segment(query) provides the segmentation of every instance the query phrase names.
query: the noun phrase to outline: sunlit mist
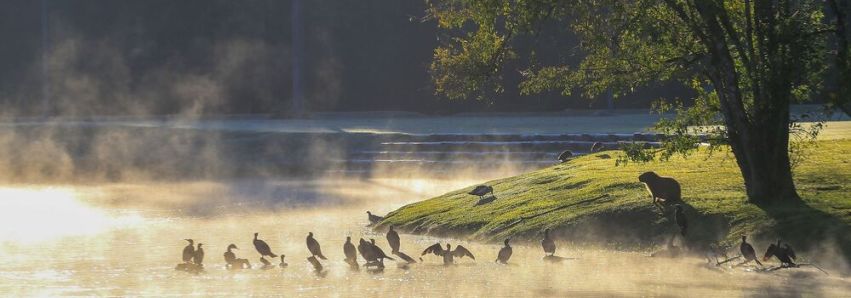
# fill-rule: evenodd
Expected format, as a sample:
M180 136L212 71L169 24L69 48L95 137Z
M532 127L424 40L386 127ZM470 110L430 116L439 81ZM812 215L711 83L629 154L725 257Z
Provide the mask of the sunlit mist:
M59 237L97 234L116 227L132 225L141 222L141 216L134 214L111 215L101 210L88 206L80 200L80 194L73 189L52 187L46 188L35 187L29 188L18 188L2 187L0 193L0 237L4 242L13 241L25 243L55 239Z

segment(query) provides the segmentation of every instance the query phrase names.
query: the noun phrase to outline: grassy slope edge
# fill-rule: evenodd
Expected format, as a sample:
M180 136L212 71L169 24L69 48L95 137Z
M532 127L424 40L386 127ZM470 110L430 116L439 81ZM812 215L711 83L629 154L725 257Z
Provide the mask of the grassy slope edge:
M643 184L637 181L637 176L644 171L654 171L663 176L675 177L681 184L691 229L685 243L698 248L716 240L733 245L741 234L752 235L756 241L772 241L779 236L804 251L826 243L836 243L842 254L851 260L851 153L851 140L847 139L819 140L817 147L795 170L795 180L804 203L798 205L761 208L747 203L742 179L731 153L722 151L711 154L702 149L688 158L674 157L670 161L615 166L616 150L579 157L567 162L517 176L486 182L494 188L497 199L489 203L477 205L478 198L467 194L473 186L405 206L388 214L376 229L381 229L391 224L406 232L493 242L509 237L529 241L540 239L543 229L550 228L562 239L583 243L594 243L627 250L643 249L664 243L677 229L669 214L662 215L653 207Z

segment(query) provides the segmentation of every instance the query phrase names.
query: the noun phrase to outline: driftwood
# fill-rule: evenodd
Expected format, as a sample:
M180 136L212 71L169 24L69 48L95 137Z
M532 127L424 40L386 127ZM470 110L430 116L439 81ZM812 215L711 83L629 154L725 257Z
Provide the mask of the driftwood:
M593 198L584 200L566 205L561 206L539 213L532 215L526 216L522 216L518 219L506 225L493 230L492 233L495 234L517 225L527 220L535 218L541 216L564 209L582 204L589 203L599 200L610 196L608 194L604 194Z
M782 269L800 268L802 266L811 266L815 268L825 274L829 276L829 273L824 270L816 265L815 264L807 263L802 263L804 264L800 264L788 265L790 266L783 265L775 267L765 268L760 271L765 272L770 272Z

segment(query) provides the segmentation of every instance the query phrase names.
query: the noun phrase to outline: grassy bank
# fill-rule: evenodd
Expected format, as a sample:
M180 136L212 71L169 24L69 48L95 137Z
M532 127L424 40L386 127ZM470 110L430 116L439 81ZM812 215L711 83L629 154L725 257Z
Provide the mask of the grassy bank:
M643 184L636 179L644 171L654 171L663 176L675 177L681 184L690 230L685 242L695 247L716 241L736 244L741 233L751 235L758 242L768 242L780 237L803 250L835 243L847 257L851 254L851 140L848 136L851 129L845 122L834 126L818 144L795 169L795 180L804 203L791 206L763 208L747 203L742 179L731 153L722 151L710 154L704 149L687 158L675 157L669 161L614 166L618 151L609 151L580 157L567 162L517 176L485 182L494 187L496 200L481 204L478 197L467 194L475 185L406 206L389 213L378 228L392 224L409 233L456 237L485 241L497 241L509 237L519 240L537 241L545 228L554 229L559 238L577 242L601 244L620 249L641 249L663 244L677 229L669 214L662 214L652 205Z

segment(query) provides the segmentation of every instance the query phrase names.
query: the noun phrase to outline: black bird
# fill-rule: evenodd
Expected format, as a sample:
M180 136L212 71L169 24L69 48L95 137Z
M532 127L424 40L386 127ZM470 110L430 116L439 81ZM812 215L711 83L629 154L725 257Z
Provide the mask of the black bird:
M264 241L257 238L259 233L255 233L253 243L256 249L261 255L261 257L268 256L273 258L277 258L279 256L272 252L268 244Z
M319 245L318 241L313 238L313 233L311 232L310 231L306 239L306 244L312 256L314 256L318 257L323 260L327 260L327 258L322 255L321 250L320 243Z
M195 254L194 251L194 241L191 239L186 239L184 240L188 241L188 245L183 249L182 255L182 259L184 263L188 263L191 262Z
M279 267L284 268L285 268L289 265L285 262L285 255L280 255L281 264L280 262Z
M202 248L203 243L199 243L197 244L197 248L195 251L193 255L193 262L197 265L202 266L203 261L204 257L204 251Z
M746 242L746 235L742 235L742 242L740 245L740 251L742 255L742 257L745 258L745 261L739 265L744 264L750 261L755 261L758 265L762 267L763 266L759 260L757 259L756 254L754 249L750 244Z
M343 246L344 253L346 257L345 260L347 263L352 264L357 262L357 251L355 247L351 242L351 237L346 237L346 241Z
M361 256L365 259L367 263L377 262L377 260L376 253L374 252L371 244L363 239L364 238L360 238L359 243L360 244L356 247Z
M684 237L686 236L688 224L682 207L681 205L677 204L675 207L674 218L678 226L679 226L681 235Z
M509 260L513 252L512 248L509 244L510 238L504 240L504 247L500 249L497 259L495 261L499 262L503 264L507 264L508 260Z
M480 201L483 197L483 196L489 193L493 196L493 189L491 186L485 185L478 185L467 194L479 196Z
M227 248L227 249L223 256L227 264L231 264L235 262L236 258L235 253L232 252L232 249L238 249L236 245L234 244L230 244Z
M395 231L393 225L389 225L389 230L386 235L386 238L391 248L391 253L394 254L398 253L400 248L400 238L399 234Z
M374 215L369 211L365 212L368 214L368 220L369 220L371 224L375 224L383 220L384 218L384 217L376 215Z
M550 254L548 255L553 256L555 252L556 248L555 242L554 241L549 235L550 229L546 229L544 233L544 238L541 242L545 254Z
M565 150L558 156L558 160L561 162L565 162L569 160L573 155L573 152L569 150Z
M375 240L371 238L370 241L371 248L374 253L376 258L383 262L383 259L387 259L394 260L396 260L388 256L384 253L382 249L375 244Z
M428 247L423 251L421 255L425 255L431 253L438 256L442 256L445 265L454 264L454 257L462 258L465 256L467 256L474 260L476 259L471 252L464 247L460 245L456 246L455 250L453 251L450 244L447 244L445 251L438 242L433 245Z
M794 255L793 250L790 255L790 250L786 249L788 247L788 243L785 247L781 246L781 240L777 240L777 244L770 244L763 257L763 261L767 261L773 256L777 258L781 263L781 267L794 267L798 266L794 263L792 255Z

